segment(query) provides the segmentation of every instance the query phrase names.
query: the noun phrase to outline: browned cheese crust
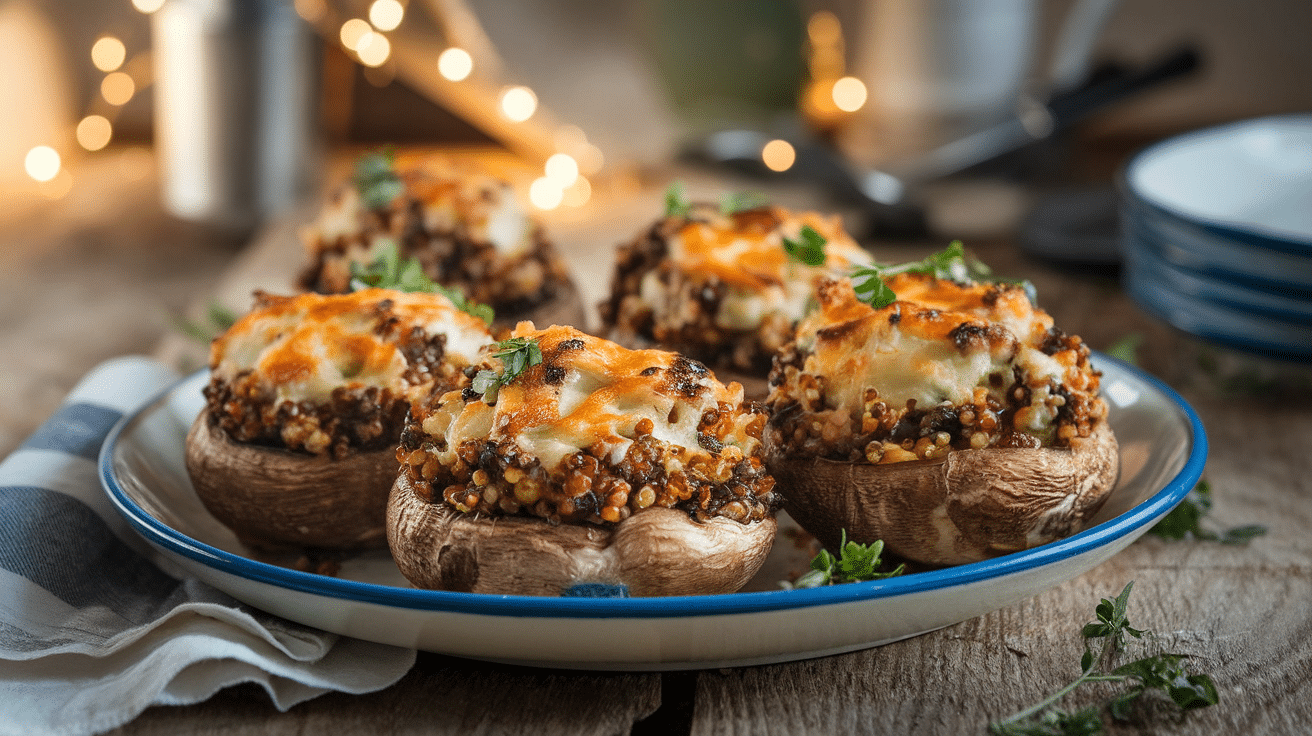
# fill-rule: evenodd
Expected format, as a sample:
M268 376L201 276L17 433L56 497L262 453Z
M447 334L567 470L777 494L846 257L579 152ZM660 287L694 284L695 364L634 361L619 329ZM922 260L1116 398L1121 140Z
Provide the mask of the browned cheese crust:
M689 213L659 219L633 241L618 248L610 296L598 306L603 326L612 338L629 347L659 347L687 355L744 384L749 397L765 398L764 382L773 354L791 339L797 315L789 312L798 305L784 306L798 287L806 292L821 269L790 262L781 244L785 234L794 238L805 223L829 238L830 266L841 272L853 258L865 258L859 247L843 232L840 223L810 213L794 214L778 207L761 207L724 215L716 206L702 203L694 205ZM726 300L750 301L755 298L760 302L742 308L726 307Z
M488 221L502 202L515 196L506 181L444 161L413 156L397 158L396 171L404 185L404 192L382 208L366 208L351 184L342 185L325 205L322 215L302 234L309 260L298 281L303 288L323 293L341 293L350 290L351 264L368 264L374 244L382 237L395 243L401 259L416 258L427 276L439 284L460 290L469 300L494 307L497 327L512 327L519 319L535 319L545 324L585 324L585 307L565 263L541 225L524 214L524 241L509 250L494 245L488 233Z

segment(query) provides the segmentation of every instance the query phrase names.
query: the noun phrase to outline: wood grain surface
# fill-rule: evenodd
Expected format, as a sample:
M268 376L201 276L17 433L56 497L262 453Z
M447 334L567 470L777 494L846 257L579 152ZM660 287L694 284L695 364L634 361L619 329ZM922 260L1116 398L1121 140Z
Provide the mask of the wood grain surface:
M769 666L687 672L618 674L524 669L423 653L407 677L384 691L360 696L326 695L279 713L255 685L230 688L195 706L152 708L113 734L127 736L235 734L250 736L314 733L429 734L950 734L985 733L988 721L1013 713L1076 677L1084 644L1079 633L1101 597L1114 597L1128 581L1135 581L1128 612L1132 625L1156 632L1163 649L1189 655L1194 668L1212 674L1222 702L1177 720L1168 712L1144 724L1109 724L1109 732L1171 734L1302 733L1312 721L1312 428L1312 395L1298 388L1302 367L1258 362L1214 352L1145 315L1121 293L1113 274L1055 268L1024 257L1007 236L967 243L995 272L1034 280L1042 304L1066 331L1081 335L1096 349L1105 349L1132 332L1143 336L1139 363L1181 392L1201 416L1212 447L1205 474L1216 504L1207 522L1217 527L1263 524L1269 533L1242 546L1144 537L1098 568L1012 607L911 639L850 654ZM608 286L612 246L639 229L656 211L658 195L609 207L590 220L552 222L557 239L578 267L584 296L592 304ZM244 309L251 285L277 283L299 259L292 222L281 222L228 265L215 287L194 295L193 304L203 304L211 294ZM873 243L880 261L916 259L943 246L942 242ZM178 361L195 360L204 353L171 336L158 353ZM1065 701L1068 709L1093 704L1108 688L1090 685ZM159 294L176 275L146 273L148 293ZM75 270L77 258L58 261Z

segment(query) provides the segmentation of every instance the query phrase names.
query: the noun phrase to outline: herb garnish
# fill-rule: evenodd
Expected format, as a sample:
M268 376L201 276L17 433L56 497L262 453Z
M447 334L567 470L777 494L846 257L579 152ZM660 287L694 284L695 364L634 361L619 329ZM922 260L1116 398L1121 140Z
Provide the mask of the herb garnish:
M1212 503L1210 483L1201 479L1181 502L1148 531L1153 534L1163 538L1176 540L1190 538L1234 545L1245 544L1253 538L1267 534L1267 528L1260 525L1249 525L1230 528L1217 532L1202 527L1201 520L1211 511Z
M730 215L740 212L759 208L768 204L769 200L765 195L758 192L736 192L724 195L720 202L720 209L723 214Z
M457 309L480 319L490 325L494 318L494 311L489 305L472 302L459 289L449 288L435 282L425 274L418 260L414 258L401 259L396 244L390 241L379 248L375 260L364 267L354 262L350 263L351 276L350 287L354 291L372 287L401 291L437 293L448 298Z
M174 321L177 328L187 336L207 344L219 335L227 331L238 319L236 313L217 302L213 301L209 303L204 321L194 321L181 317L176 317Z
M1032 304L1037 301L1033 285L1027 280L1015 280L997 279L987 265L966 253L962 241L954 240L943 250L918 261L886 266L876 265L855 267L851 274L853 285L859 299L877 309L887 306L897 299L896 295L883 280L902 273L929 274L937 278L967 285L981 282L1017 284L1023 287Z
M685 217L691 213L692 203L687 199L684 185L680 181L675 181L668 186L665 192L665 217L672 217L678 216Z
M1144 339L1143 334L1136 332L1128 333L1104 350L1105 354L1122 360L1132 365L1137 365L1137 352Z
M491 354L503 362L503 371L499 376L495 371L487 369L480 371L474 376L471 386L472 390L484 396L485 401L495 402L497 390L500 386L507 385L529 367L540 364L542 360L541 348L536 340L526 337L520 337L504 340L495 344Z
M395 155L391 150L365 155L355 163L353 181L365 205L371 209L379 209L385 207L404 192L405 186L394 167Z
M731 215L739 212L758 208L766 205L770 201L764 195L758 192L737 192L725 194L720 201L720 212L725 215ZM666 217L686 217L690 215L694 204L687 198L685 188L682 182L676 180L667 187L664 197Z
M840 556L836 557L827 550L823 550L810 561L810 570L791 583L784 583L787 588L812 588L826 585L882 579L898 575L904 571L905 566L900 564L892 571L884 572L879 570L882 564L881 556L884 544L880 539L868 545L847 541L844 528L840 545Z
M1127 603L1133 584L1131 580L1115 600L1103 598L1095 610L1097 621L1085 625L1081 632L1086 641L1079 677L1039 703L989 726L990 733L1005 736L1090 736L1103 733L1102 706L1117 720L1129 720L1135 704L1144 693L1153 690L1163 693L1183 711L1218 704L1219 696L1211 678L1205 674L1190 674L1183 665L1186 655L1164 653L1138 659L1105 672L1102 668L1125 647L1127 635L1140 639L1152 633L1130 627L1126 614ZM1093 706L1074 713L1056 707L1056 703L1080 686L1090 682L1113 682L1129 684L1130 688L1100 706ZM1100 650L1096 654L1090 645L1093 639L1102 639Z
M827 243L827 239L808 224L801 228L798 241L783 236L783 247L790 259L811 266L824 265L826 258L824 247Z

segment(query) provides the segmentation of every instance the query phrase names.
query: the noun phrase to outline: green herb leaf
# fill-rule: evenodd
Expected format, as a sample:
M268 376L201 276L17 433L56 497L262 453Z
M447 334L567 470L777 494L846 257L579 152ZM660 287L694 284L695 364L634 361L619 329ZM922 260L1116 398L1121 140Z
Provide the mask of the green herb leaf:
M227 331L237 321L238 317L232 310L214 301L209 303L204 321L195 321L189 320L184 317L175 317L173 321L176 328L185 335L205 344L210 343L213 339Z
M768 204L769 200L764 194L757 192L738 192L725 195L721 200L720 207L722 214L731 215L738 212L760 208Z
M798 241L787 237L783 237L783 248L791 260L812 266L823 265L826 259L824 247L828 241L810 225L806 225L801 228Z
M876 309L880 309L896 301L896 294L882 279L882 274L878 267L857 266L850 275L857 298Z
M1128 689L1111 697L1103 706L1116 720L1129 720L1141 695L1153 689L1169 697L1183 712L1219 703L1217 691L1209 676L1187 672L1184 655L1163 653L1137 659L1106 672L1097 668L1124 647L1127 635L1142 638L1151 633L1129 626L1127 616L1128 601L1133 584L1132 580L1115 599L1102 599L1094 610L1097 621L1084 626L1081 633L1087 641L1081 662L1081 676L1039 703L989 726L990 733L1014 736L1043 734L1060 736L1102 734L1101 708L1093 707L1072 715L1060 709L1056 704L1081 685L1090 682L1124 683ZM1096 639L1102 642L1096 655L1089 645Z
M351 277L350 286L353 291L369 288L385 288L399 291L436 293L445 296L458 309L482 320L489 325L494 321L494 311L490 306L471 301L460 290L437 284L425 274L418 260L413 258L402 260L395 242L389 240L377 249L378 254L370 264L362 266L354 261L350 265Z
M1103 352L1108 355L1117 358L1133 365L1137 365L1137 351L1144 339L1143 335L1135 331L1124 336Z
M986 264L967 254L961 241L957 240L951 242L944 250L917 261L894 265L857 266L850 274L858 298L877 309L886 306L896 300L896 295L883 280L902 273L929 274L939 279L948 280L961 284L984 283L1012 284L1021 286L1032 304L1037 302L1036 289L1028 280L1011 280L997 278Z
M542 360L541 349L537 341L526 337L508 339L495 344L491 354L502 361L503 369L500 375L490 370L479 371L471 383L471 390L483 395L485 401L494 402L497 389L510 383L529 367L540 364Z
M1234 527L1217 532L1203 526L1203 520L1210 512L1213 504L1210 484L1205 480L1200 480L1178 505L1164 516L1149 532L1162 538L1175 540L1194 539L1237 545L1246 543L1252 539L1267 534L1266 527L1259 525L1249 525Z
M356 162L354 172L353 181L365 205L371 209L380 209L387 206L404 192L405 186L394 167L395 157L391 150L365 155Z
M884 545L881 539L867 545L847 541L845 528L841 535L840 556L836 557L827 550L822 549L810 562L811 570L783 587L798 588L809 588L842 583L884 579L902 574L906 566L900 564L890 572L879 569L884 565L881 558Z
M678 181L674 181L667 187L664 198L665 202L665 217L672 217L679 216L684 217L691 213L692 206L686 196L684 185Z

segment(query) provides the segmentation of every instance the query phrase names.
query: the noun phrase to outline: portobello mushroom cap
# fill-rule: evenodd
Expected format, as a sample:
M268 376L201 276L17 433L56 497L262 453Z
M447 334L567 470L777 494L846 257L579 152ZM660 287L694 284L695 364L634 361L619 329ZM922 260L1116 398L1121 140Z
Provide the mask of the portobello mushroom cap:
M819 458L774 457L767 465L777 482L789 514L828 549L840 550L842 529L848 540L864 544L883 539L886 550L908 560L935 565L950 565L974 562L1042 545L1081 531L1098 511L1116 484L1119 468L1118 445L1105 420L1075 448L996 448L955 450L938 459L909 461L876 465Z
M624 585L631 596L662 596L728 593L740 589L760 568L771 547L777 526L773 516L747 525L720 516L698 523L684 511L659 507L647 508L608 528L590 524L553 524L542 518L463 514L444 503L434 503L418 495L408 477L402 473L394 482L387 509L387 533L392 555L403 575L418 587L477 593L558 596L579 584Z
M398 468L394 447L350 453L340 459L235 441L216 423L207 407L196 419L187 435L185 463L198 497L216 519L232 529L243 542L259 548L318 547L341 549L379 548L386 545L385 525L387 498Z

